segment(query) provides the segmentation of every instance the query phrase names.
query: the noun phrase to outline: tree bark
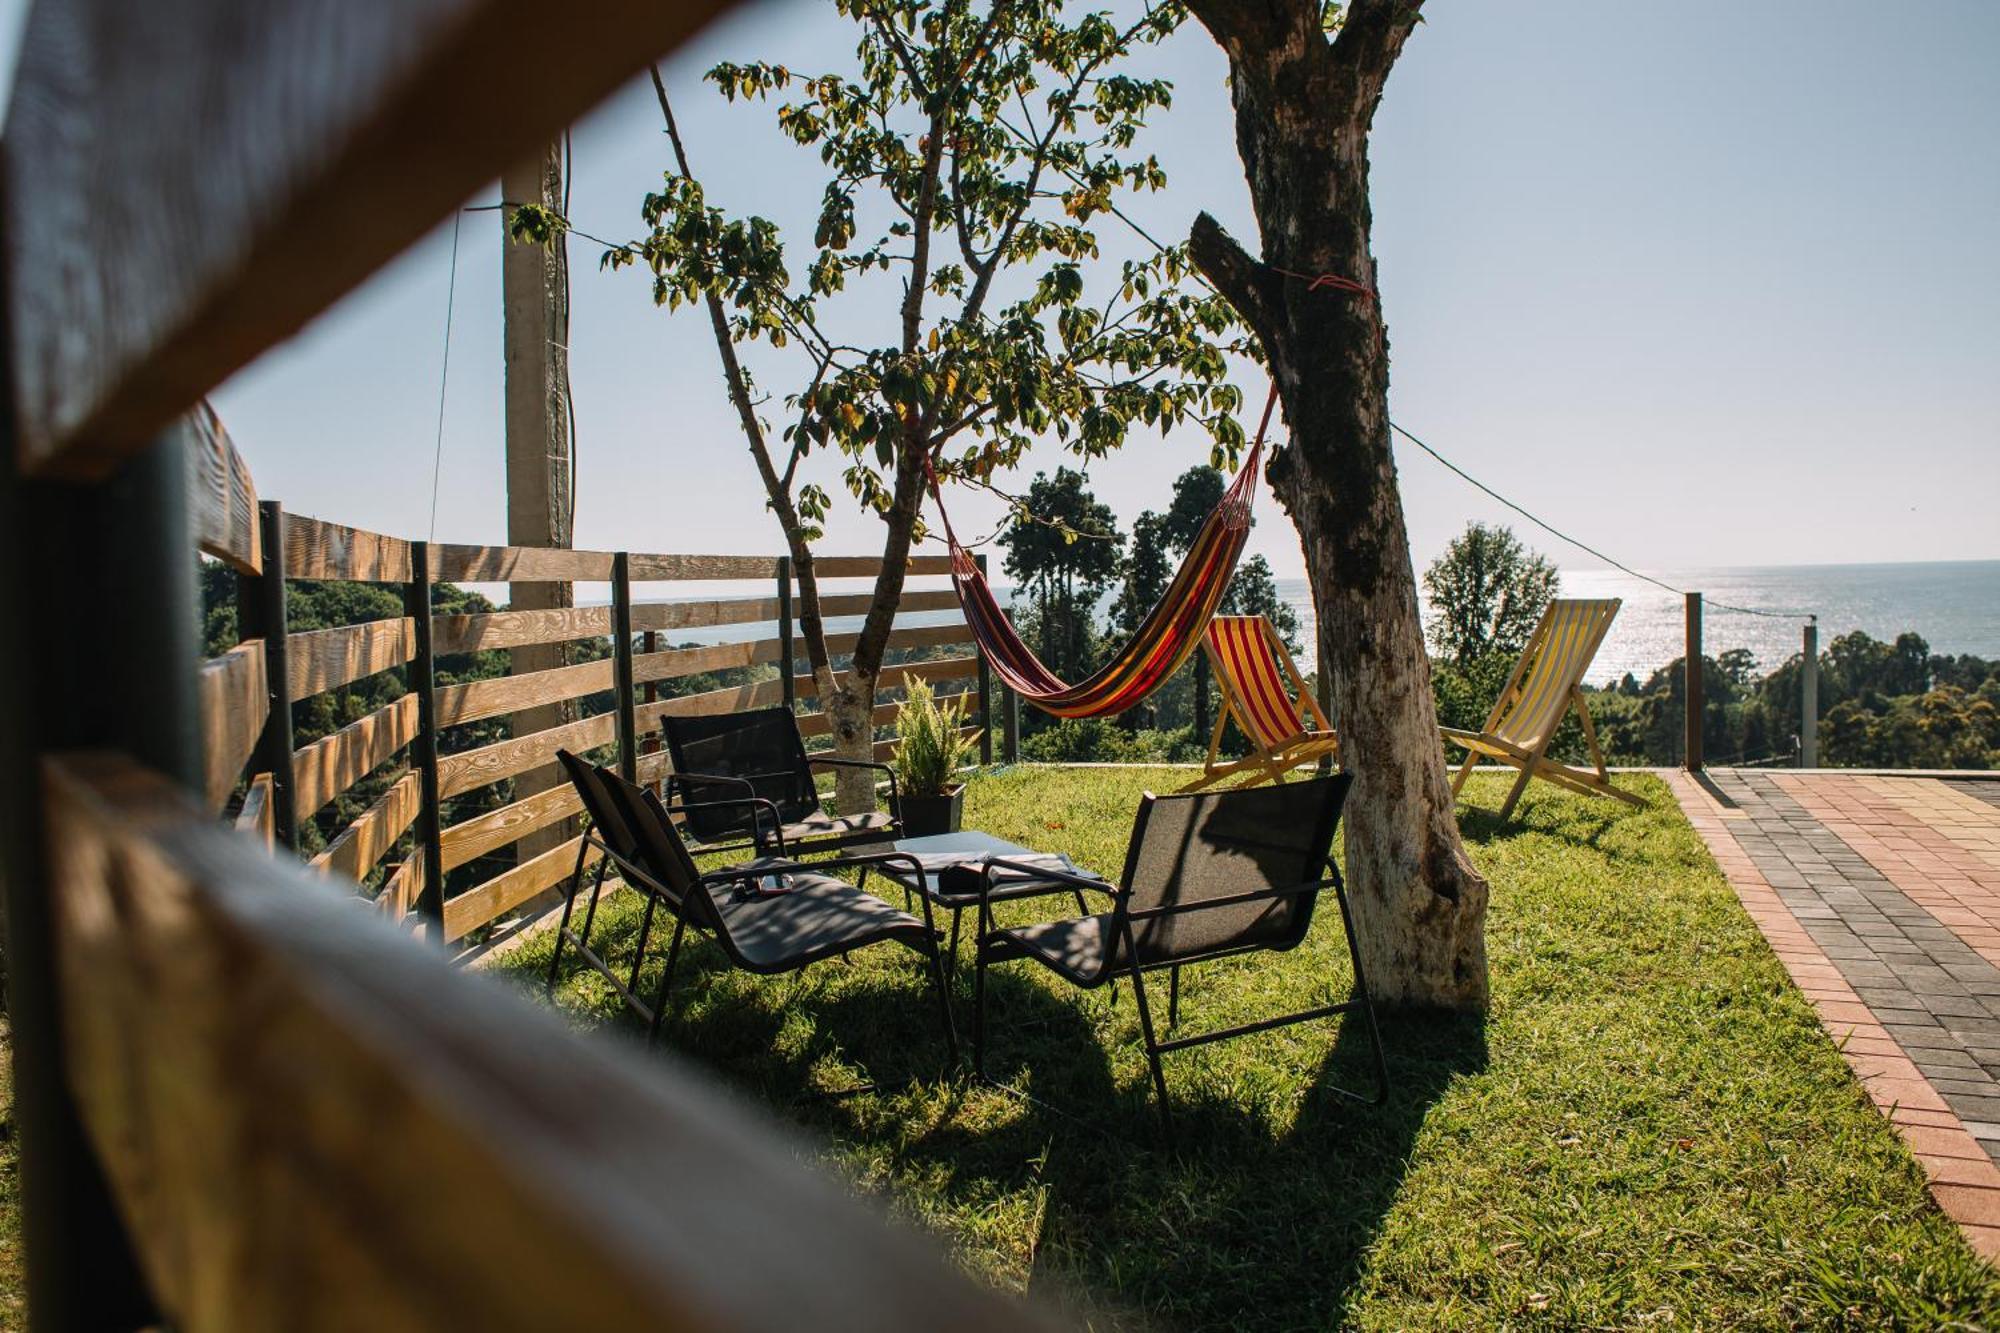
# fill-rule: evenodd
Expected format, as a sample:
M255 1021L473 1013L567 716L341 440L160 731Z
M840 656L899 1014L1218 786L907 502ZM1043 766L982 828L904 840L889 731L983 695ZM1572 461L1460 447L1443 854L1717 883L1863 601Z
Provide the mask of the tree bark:
M1325 34L1318 0L1192 0L1190 8L1229 55L1239 146L1261 235L1264 259L1253 258L1204 213L1191 235L1193 261L1240 310L1266 350L1292 434L1290 444L1271 453L1268 476L1301 537L1318 618L1321 660L1330 672L1343 763L1356 776L1345 819L1347 872L1364 963L1378 1003L1477 1011L1488 999L1483 927L1488 887L1463 854L1445 768L1389 431L1387 337L1379 300L1311 282L1324 273L1375 287L1366 139L1384 81L1418 13L1422 0L1352 0L1336 37Z

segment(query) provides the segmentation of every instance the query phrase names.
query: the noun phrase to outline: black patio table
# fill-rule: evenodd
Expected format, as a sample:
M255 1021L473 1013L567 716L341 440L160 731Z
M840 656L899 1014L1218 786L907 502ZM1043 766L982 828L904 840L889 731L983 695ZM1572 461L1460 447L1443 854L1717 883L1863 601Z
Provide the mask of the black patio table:
M979 867L992 858L1031 865L1045 865L1052 870L1099 879L1097 874L1072 863L1066 855L1034 851L984 832L964 831L955 833L895 840L893 849L914 855L923 868L921 879L905 865L892 862L879 866L875 872L911 892L921 893L935 905L952 912L952 929L946 953L947 967L955 958L962 912L980 905L979 891L950 892L941 887L942 872L953 865ZM1080 912L1089 912L1081 891L1067 882L1012 873L996 878L986 901L995 903L1055 894L1074 895Z

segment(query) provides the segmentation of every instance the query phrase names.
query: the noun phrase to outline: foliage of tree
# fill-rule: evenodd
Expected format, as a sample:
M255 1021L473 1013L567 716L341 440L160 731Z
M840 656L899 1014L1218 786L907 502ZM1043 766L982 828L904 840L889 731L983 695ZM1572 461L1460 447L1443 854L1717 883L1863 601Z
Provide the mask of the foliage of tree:
M1472 522L1426 570L1422 581L1431 615L1426 630L1435 656L1463 665L1488 653L1518 656L1558 588L1559 575L1552 561L1527 548L1508 527Z
M787 236L768 218L730 216L705 195L660 83L676 167L643 203L646 237L606 253L607 264L644 266L659 304L706 306L736 414L795 564L805 650L843 753L866 755L874 691L930 475L988 485L1048 435L1086 458L1117 448L1132 429L1197 424L1226 458L1243 442L1224 353L1238 345L1229 303L1190 283L1183 250L1115 266L1099 263L1094 221L1117 207L1120 195L1164 187L1161 165L1135 148L1148 114L1169 104L1170 85L1126 71L1125 57L1168 36L1184 11L1162 4L1121 25L1097 11L1069 15L1059 0L835 0L859 34L851 67L806 74L763 60L716 65L708 79L724 97L771 104L780 129L821 161L820 209L811 237ZM812 545L833 502L806 466L823 453L837 458L846 489L884 522L883 566L846 680L835 680L825 643ZM885 340L845 298L875 283L900 291L895 329ZM783 421L774 433L760 414L761 394L738 349L763 342L766 370L782 387ZM552 232L562 220L530 213L516 228ZM865 780L843 789L844 804L873 799Z
M1032 639L1039 657L1059 675L1071 679L1087 674L1092 665L1096 606L1118 576L1123 537L1117 530L1114 513L1089 490L1082 472L1060 466L1053 477L1039 472L1031 483L1022 512L998 539L1007 551L1003 567L1008 577L1033 600Z

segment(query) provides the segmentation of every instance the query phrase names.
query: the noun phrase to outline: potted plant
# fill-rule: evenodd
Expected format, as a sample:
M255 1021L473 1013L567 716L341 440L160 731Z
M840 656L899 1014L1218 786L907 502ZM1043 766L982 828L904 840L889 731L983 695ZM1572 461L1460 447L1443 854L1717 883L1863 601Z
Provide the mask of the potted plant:
M906 837L932 836L960 830L965 785L956 778L959 769L969 763L976 744L978 732L963 732L967 708L963 695L940 703L927 680L910 678L907 696L897 715L898 742L893 758L900 796L899 816Z

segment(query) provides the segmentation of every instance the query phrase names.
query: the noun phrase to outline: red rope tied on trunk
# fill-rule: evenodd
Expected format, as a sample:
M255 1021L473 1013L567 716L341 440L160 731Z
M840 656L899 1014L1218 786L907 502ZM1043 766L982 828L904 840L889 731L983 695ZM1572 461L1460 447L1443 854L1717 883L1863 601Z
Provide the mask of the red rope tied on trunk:
M1370 300L1376 299L1377 294L1373 289L1355 280L1334 273L1307 274L1273 266L1271 271L1308 283L1308 291L1316 291L1322 288L1330 288Z

